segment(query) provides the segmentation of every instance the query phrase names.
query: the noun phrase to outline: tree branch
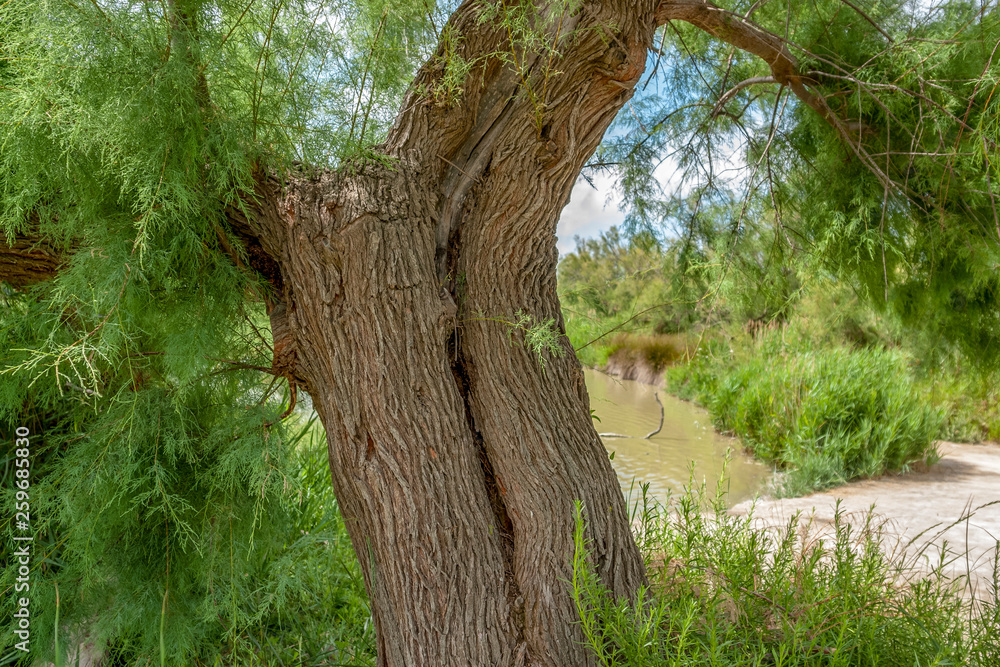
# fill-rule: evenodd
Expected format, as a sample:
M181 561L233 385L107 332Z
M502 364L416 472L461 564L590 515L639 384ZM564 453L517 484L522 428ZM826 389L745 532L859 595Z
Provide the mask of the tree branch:
M883 35L890 44L894 44L894 41L890 35L875 21L856 5L849 0L841 0L841 2L852 9L863 18L879 32Z
M761 28L744 17L716 6L706 0L664 0L657 8L655 18L658 23L677 20L686 22L699 28L719 39L763 59L771 69L773 78L777 83L787 86L797 97L846 138L850 137L847 127L831 110L823 97L813 93L806 88L806 84L813 81L800 73L797 61L787 48L782 38Z
M0 282L6 282L18 289L54 278L66 260L66 254L37 234L28 234L17 238L11 245L5 237L0 236Z
M75 240L68 247L62 248L54 244L39 231L36 214L29 214L28 219L28 231L16 235L12 243L0 232L0 282L5 282L19 289L55 278L73 254L81 249ZM275 260L264 250L256 227L247 217L255 218L260 216L261 203L247 198L242 209L233 205L226 208L226 221L231 237L217 225L215 229L220 246L239 268L244 268L242 256L250 268L263 276L279 294L282 286L280 270ZM262 183L266 180L265 174L257 174L258 197L266 198L269 192ZM268 307L273 306L265 294ZM99 252L96 248L90 252Z
M846 145L883 185L905 193L917 202L921 196L904 185L897 183L874 161L861 144L862 123L841 119L828 105L824 96L813 93L806 86L819 84L811 72L801 73L797 60L787 48L785 39L763 29L742 16L718 7L707 0L662 0L655 12L655 20L659 23L675 20L687 22L717 38L764 60L768 65L776 82L788 87L797 98L811 108L834 129ZM912 91L903 91L913 95Z
M733 96L742 89L757 84L766 84L777 83L777 80L772 76L767 76L763 77L754 77L743 80L728 90L720 97L716 103L712 113L713 116L718 115Z

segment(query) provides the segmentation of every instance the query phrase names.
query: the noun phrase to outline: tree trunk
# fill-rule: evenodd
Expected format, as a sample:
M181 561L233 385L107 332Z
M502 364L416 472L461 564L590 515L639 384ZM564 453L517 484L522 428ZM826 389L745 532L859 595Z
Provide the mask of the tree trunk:
M473 67L459 100L440 100L426 93L444 66L433 58L421 72L382 151L392 163L357 162L335 172L297 172L262 184L265 204L253 225L266 251L280 266L281 302L272 312L277 362L292 379L308 388L326 430L334 486L365 576L376 625L379 665L592 665L569 593L575 500L583 501L594 564L604 584L616 595L629 597L646 581L641 557L632 539L622 492L591 419L582 371L565 336L558 337L564 356L530 350L514 320L526 314L534 326L551 319L564 334L556 292L555 225L580 171L642 72L655 27L653 2L621 7L590 6L559 21L557 39L564 56L553 60L514 49L524 77L494 56ZM468 57L512 49L506 31L477 21L477 4L465 3L451 19Z

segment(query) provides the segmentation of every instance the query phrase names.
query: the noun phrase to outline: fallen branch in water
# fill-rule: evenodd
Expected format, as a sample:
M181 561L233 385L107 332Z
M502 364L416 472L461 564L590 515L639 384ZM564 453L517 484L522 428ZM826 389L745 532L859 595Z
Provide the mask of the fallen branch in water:
M643 437L642 439L649 439L661 431L664 423L665 413L664 407L658 396L658 392L654 392L654 397L660 408L660 419L658 427ZM608 433L599 433L598 435L603 438L626 438L635 437L629 435L610 432Z
M664 422L665 412L664 407L658 396L658 392L654 390L654 397L660 408L660 419L658 427L653 431L647 434L644 439L649 439L653 436L657 434L662 430Z

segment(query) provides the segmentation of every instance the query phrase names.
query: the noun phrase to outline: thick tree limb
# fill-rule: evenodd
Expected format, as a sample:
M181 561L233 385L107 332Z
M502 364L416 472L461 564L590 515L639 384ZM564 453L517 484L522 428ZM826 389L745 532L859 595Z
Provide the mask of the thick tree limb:
M40 236L29 234L17 238L11 246L4 237L0 236L0 282L6 282L18 289L53 278L66 260L65 254Z

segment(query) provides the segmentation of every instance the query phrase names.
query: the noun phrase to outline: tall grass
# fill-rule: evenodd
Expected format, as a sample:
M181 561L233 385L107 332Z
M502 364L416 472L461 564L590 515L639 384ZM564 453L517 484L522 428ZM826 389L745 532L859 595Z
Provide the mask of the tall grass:
M923 400L913 383L901 354L877 348L788 349L773 337L754 347L743 359L732 361L703 354L690 364L668 370L669 388L708 407L717 428L738 435L755 455L788 471L778 490L780 494L795 495L906 468L914 462L935 459L934 441L941 427L942 413Z
M963 369L957 365L946 373L929 373L921 375L917 381L919 389L929 402L941 408L945 417L938 437L944 440L977 443L986 440L1000 441L1000 372Z
M995 567L991 591L979 600L964 599L957 584L946 580L939 569L918 576L910 568L913 559L887 554L881 525L871 518L853 527L838 514L829 540L811 540L795 518L782 530L761 529L751 516L732 516L725 511L724 493L709 497L704 488L690 488L661 506L644 493L636 505L637 536L649 568L650 586L640 591L636 600L615 599L598 581L589 558L583 515L578 506L572 592L587 642L602 667L682 666L687 665L739 666L910 667L917 665L965 665L980 667L1000 665L1000 598Z

